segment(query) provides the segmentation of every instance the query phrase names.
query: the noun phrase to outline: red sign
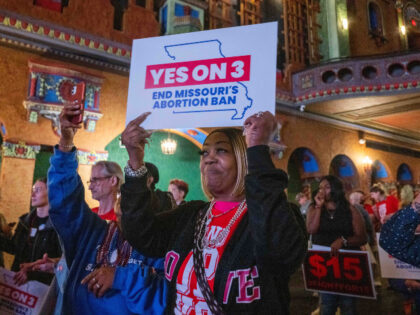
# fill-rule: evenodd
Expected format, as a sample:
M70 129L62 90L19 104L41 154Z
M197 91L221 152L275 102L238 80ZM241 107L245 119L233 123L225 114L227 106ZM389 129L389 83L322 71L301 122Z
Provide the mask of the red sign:
M183 62L153 65L147 66L146 70L145 89L183 86L225 83L231 82L246 81L250 81L250 69L251 55L240 56Z
M331 293L376 299L376 292L373 283L373 279L367 252L351 251L341 251L337 257L331 255L330 251L309 250L303 265L303 270L306 289Z

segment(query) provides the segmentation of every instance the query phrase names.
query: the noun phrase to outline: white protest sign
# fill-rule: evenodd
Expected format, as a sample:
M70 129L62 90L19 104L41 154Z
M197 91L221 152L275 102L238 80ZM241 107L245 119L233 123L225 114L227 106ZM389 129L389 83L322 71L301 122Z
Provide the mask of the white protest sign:
M49 286L36 281L30 281L23 285L17 286L14 284L13 277L15 273L0 267L0 314L6 315L7 314L11 314L32 315L41 314L41 309L45 301L45 299Z
M383 248L379 246L379 233L377 233L377 238L379 257L382 278L410 279L415 279L420 280L420 269L411 265L407 263L403 262L387 253Z
M142 125L148 129L206 127L241 126L247 117L259 111L275 112L276 63L277 47L277 22L166 36L134 40L131 63L127 109L127 123L143 112L153 112Z

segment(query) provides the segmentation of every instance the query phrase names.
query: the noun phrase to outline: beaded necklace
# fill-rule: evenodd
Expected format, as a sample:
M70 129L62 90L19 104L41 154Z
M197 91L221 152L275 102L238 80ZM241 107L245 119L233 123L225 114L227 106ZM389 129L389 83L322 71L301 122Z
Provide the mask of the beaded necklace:
M108 266L112 267L119 266L124 266L127 264L132 252L132 248L128 242L128 241L123 238L118 226L113 220L109 225L107 233L100 247L97 252L96 261L97 266Z

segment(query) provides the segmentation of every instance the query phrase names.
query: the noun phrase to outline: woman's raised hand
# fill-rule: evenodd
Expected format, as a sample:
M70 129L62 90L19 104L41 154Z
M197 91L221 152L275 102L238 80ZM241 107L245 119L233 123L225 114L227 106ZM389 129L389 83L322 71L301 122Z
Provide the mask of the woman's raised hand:
M65 104L62 111L59 116L60 128L61 132L59 146L60 144L60 150L70 151L73 145L73 140L77 130L81 128L81 124L74 124L71 119L75 116L80 115L81 111L80 110L80 105L69 104Z
M124 144L127 150L129 157L129 163L132 169L139 169L143 165L144 153L144 149L145 145L150 137L152 133L147 131L139 125L152 113L148 112L142 114L130 122L126 127L121 136L122 143Z
M316 207L321 208L323 205L325 201L325 193L322 191L320 189L314 198Z
M272 140L273 134L276 130L277 122L274 116L270 112L266 111L264 112L259 112L247 118L244 123L244 133L246 141L248 148L258 145L267 145Z

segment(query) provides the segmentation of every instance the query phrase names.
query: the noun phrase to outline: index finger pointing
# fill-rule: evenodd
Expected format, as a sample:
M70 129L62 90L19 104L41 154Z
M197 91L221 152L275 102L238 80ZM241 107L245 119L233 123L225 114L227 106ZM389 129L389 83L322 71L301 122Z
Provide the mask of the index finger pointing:
M147 113L143 113L130 122L130 124L140 125L141 123L145 121L147 117L152 113L150 112L145 112Z

